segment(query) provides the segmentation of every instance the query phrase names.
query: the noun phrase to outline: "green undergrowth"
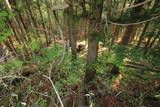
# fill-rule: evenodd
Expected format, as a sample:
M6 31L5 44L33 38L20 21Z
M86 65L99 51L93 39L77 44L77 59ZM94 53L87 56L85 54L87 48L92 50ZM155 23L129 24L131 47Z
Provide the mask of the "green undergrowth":
M97 63L91 66L96 70L96 78L95 83L99 89L104 89L111 90L111 86L120 74L124 77L120 82L119 86L117 86L118 90L123 92L121 96L123 100L127 103L131 103L136 105L140 104L144 100L146 96L151 95L159 99L159 92L155 91L156 86L153 86L153 88L143 88L143 86L149 87L153 85L153 81L155 82L160 77L160 73L143 70L139 70L132 68L128 68L124 66L126 57L135 61L146 61L153 66L157 66L159 64L158 57L159 59L159 54L158 50L154 50L149 52L144 57L142 49L131 49L123 46L119 46L115 45L117 46L112 46L110 50L106 51L99 55ZM18 58L14 58L8 61L8 63L0 65L0 73L1 77L9 76L12 75L23 76L23 70L26 72L24 68L27 66L32 68L31 65L35 64L38 69L35 69L34 74L38 73L39 74L27 77L31 79L34 82L39 82L36 84L46 84L45 81L41 81L34 79L33 80L34 76L40 75L40 78L44 78L43 75L48 75L48 71L51 67L51 63L54 62L53 65L54 67L60 59L63 51L63 47L59 45L50 46L49 48L40 48L39 43L31 43L32 51L36 54L32 58L26 61L22 60ZM75 91L82 86L79 85L82 83L84 77L86 66L85 57L81 57L76 60L72 59L70 51L66 51L65 55L64 60L60 66L60 68L58 71L52 70L51 76L60 95L61 96L65 96L69 95L73 91ZM10 81L14 81L16 78L10 78L6 81L0 81L2 90L0 90L4 92L15 93L19 98L11 105L15 105L18 100L19 104L24 103L22 97L19 97L19 94L14 90L11 91L6 88L9 87L14 89L14 84L10 84ZM46 99L38 95L35 102L40 105L46 105ZM30 85L25 86L31 88L27 88L26 92L28 92L36 87L41 87L39 86ZM112 74L112 70L113 66L118 68L118 72ZM136 98L133 93L138 91ZM125 100L130 97L130 100ZM51 93L56 96L54 92ZM147 91L150 94L146 94ZM12 107L18 107L17 105ZM23 84L23 81L20 83Z

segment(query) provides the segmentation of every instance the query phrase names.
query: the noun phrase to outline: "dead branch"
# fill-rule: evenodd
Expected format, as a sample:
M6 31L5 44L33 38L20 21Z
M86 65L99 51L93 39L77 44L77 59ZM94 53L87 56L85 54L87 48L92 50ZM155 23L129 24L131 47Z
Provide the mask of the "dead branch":
M124 66L137 69L146 70L154 72L159 72L160 74L160 69L157 67L151 67L153 66L146 64L148 65L144 64L143 64L139 62L128 61L125 63L128 63L124 65Z
M8 78L18 78L29 79L29 78L19 76L13 75L8 76L0 77L0 80Z
M130 7L119 9L115 11L112 12L115 13L126 10L133 8L135 8L142 5L146 4L151 2L153 0L150 0L146 1L139 3L135 5L130 6Z
M145 23L156 19L160 18L160 16L155 16L157 17L153 17L147 20L146 20L139 22L132 23L124 24L118 23L110 21L107 22L110 24L121 26L124 26L137 25Z

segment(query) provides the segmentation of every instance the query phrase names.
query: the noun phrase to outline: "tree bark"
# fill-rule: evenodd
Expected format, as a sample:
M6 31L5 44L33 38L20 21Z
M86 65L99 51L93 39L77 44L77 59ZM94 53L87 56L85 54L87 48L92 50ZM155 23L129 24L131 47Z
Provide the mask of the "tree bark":
M89 91L93 89L93 91L96 87L94 83L93 82L93 81L95 78L96 71L93 65L96 63L98 54L98 46L99 42L95 36L96 34L96 36L101 33L100 26L99 26L101 21L101 17L102 13L104 0L102 0L98 1L98 4L97 1L98 0L92 0L90 5L91 9L91 13L92 13L89 17L89 27L88 42L88 46L87 63L86 70L84 80L84 87L83 94L87 94ZM86 96L85 98L81 98L82 102L83 105L79 106L80 107L88 107L89 105L89 100Z
M46 45L48 46L49 45L49 41L47 32L48 32L45 25L44 20L41 9L39 0L37 0L37 4L40 16L42 20L42 24L45 36L46 40Z
M141 41L142 42L148 27L149 27L149 23L151 22L148 22L146 23L141 35L140 36L139 40L136 47L139 47L141 45ZM149 12L151 15L152 13L153 12L157 9L155 8L158 8L159 4L159 0L155 0L154 4L152 8Z
M68 7L65 11L66 15L65 15L67 18L66 17L68 26L68 31L70 43L72 56L72 60L78 59L77 58L77 47L76 49L77 45L77 33L75 23L76 19L74 19L75 14L75 10L74 10L72 2L71 1L69 8Z
M143 30L141 34L138 42L136 47L139 47L140 46L142 41L144 37L146 32L149 25L149 23L148 21L145 25Z
M101 22L101 18L103 7L104 0L100 0L97 4L97 1L95 0L93 0L91 4L92 10L90 10L94 13L91 16L89 27L90 31L88 37L88 47L87 62L88 67L87 67L85 75L85 84L88 85L89 85L90 82L94 80L95 72L94 68L93 66L91 70L91 67L92 65L96 63L98 54L98 45L99 41L97 39L94 35L96 34L96 35L100 33L98 28L100 27L99 24ZM93 29L93 25L94 27L96 29Z
M153 36L150 36L148 39L146 45L145 43L145 48L147 48L150 43L151 40Z
M50 4L52 3L47 0L45 0L47 11L49 23L49 25L48 25L50 30L49 33L49 38L48 36L49 42L49 43L53 42L51 40L53 36L54 39L53 33L54 35L53 28L50 12L50 9L52 4ZM55 43L55 38L54 41Z
M7 18L8 24L8 25L12 30L14 34L16 40L21 46L21 41L19 37L19 35L16 30L14 26L16 25L13 26L10 20L8 19Z
M77 34L74 30L76 29L71 29L70 38L71 45L72 57L73 60L77 59L77 47L76 49L77 43L76 45L77 39ZM72 28L72 27L71 26L71 28Z
M85 83L87 84L92 81L94 80L95 75L95 71L93 67L91 66L97 61L98 51L98 43L99 43L93 35L91 35L93 34L89 35L88 40L88 49L87 62L88 68L87 66L85 77Z
M122 45L128 45L129 41L130 43L131 37L131 36L135 36L131 34L133 33L133 32L136 27L137 30L136 25L129 25L126 30L122 39L121 44ZM143 5L133 8L131 16L132 20L131 18L131 22L136 22L137 19L135 18L138 18L140 16ZM135 0L134 4L136 5L137 4L146 1L144 0Z
M121 45L128 45L128 44L130 40L130 38L134 29L134 26L133 25L129 25L126 30L123 38L122 37Z
M149 45L149 41L148 44L145 48L145 50L144 54L148 54L146 53L148 52L150 48L152 48L153 45L158 38L158 35L155 37L154 38L150 44ZM152 39L148 40L151 41L151 40Z
M32 23L35 28L34 31L36 32L38 39L40 37L39 32L39 28L37 24L34 16L31 8L30 2L28 0L24 0L26 4L27 8L27 12L31 19ZM35 29L36 29L36 30L35 31Z

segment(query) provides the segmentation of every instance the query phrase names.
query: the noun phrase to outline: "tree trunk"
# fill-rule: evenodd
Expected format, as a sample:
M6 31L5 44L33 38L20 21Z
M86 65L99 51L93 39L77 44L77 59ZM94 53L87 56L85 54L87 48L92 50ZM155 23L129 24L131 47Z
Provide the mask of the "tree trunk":
M89 91L93 89L94 90L96 88L94 83L93 82L93 81L95 78L96 71L93 65L96 63L98 54L98 46L99 42L95 36L99 36L97 35L100 34L102 30L99 30L102 28L99 26L101 21L101 17L102 13L104 0L99 0L97 3L97 0L92 0L90 4L91 9L91 13L93 14L90 15L89 22L89 27L88 42L88 46L87 63L86 70L84 80L84 87L83 94L85 94L89 93ZM89 100L86 96L85 98L81 98L82 102L80 103L84 104L79 106L80 107L87 107L91 104L89 104Z
M35 28L34 31L36 32L38 39L40 37L39 33L39 29L34 16L31 8L30 2L28 0L24 0L26 4L27 8L27 12L31 19L32 23ZM36 29L36 30L35 31L35 29Z
M28 56L30 56L29 51L27 47L27 42L23 29L21 28L21 24L17 18L18 17L13 17L11 21L9 21L11 27L13 31L14 28L14 31L18 34L16 36L18 37L19 35L20 40L19 38L21 44L22 43L23 43L25 52L26 52ZM6 0L5 0L6 4L6 8L9 10L13 10L12 9L10 2L12 3L13 5L13 1L8 2L10 1Z
M22 16L20 12L19 14L18 12L19 18L20 19L23 26L24 31L26 36L29 42L31 39L30 35L27 35L28 31L28 30L25 24Z
M87 62L87 66L88 66L86 70L85 79L85 83L86 85L90 83L93 79L94 81L95 72L94 67L92 65L96 63L98 54L98 44L99 42L95 36L95 35L97 36L100 33L98 28L100 28L101 29L99 25L101 21L101 17L102 13L104 0L100 0L97 4L97 1L95 0L93 0L91 4L92 10L90 10L94 13L91 16L89 27L90 31L88 37L88 47ZM94 26L94 30L93 28ZM91 69L92 67L92 71Z
M32 19L30 14L29 13L28 9L26 9L25 13L27 16L27 26L28 24L27 28L28 30L33 32L34 38L35 40L39 39L39 35L36 29L36 28L32 22Z
M16 30L14 26L16 25L13 26L10 20L8 19L7 18L8 24L8 25L12 30L14 34L16 40L21 46L21 41L19 37L17 36L19 35Z
M147 46L146 44L144 55L145 54L147 54L150 48L152 48L153 45L158 38L158 34L156 37L154 37L153 41L149 44L149 41ZM151 41L151 40L152 39L148 40Z
M8 48L9 46L10 51L12 52L14 56L18 56L17 50L16 50L10 37L9 36L9 40L5 42L5 44Z
M145 45L145 50L147 48L150 43L151 40L153 36L150 36L148 39L146 44Z
M136 27L137 30L136 25L129 25L126 30L123 39L122 37L121 45L128 45L129 41L130 43L131 37L131 36L135 36L131 34L133 33L133 32ZM133 8L131 16L132 19L131 20L132 24L134 22L136 22L137 18L140 16L143 5ZM146 0L135 0L134 5L138 4L145 1Z
M47 32L48 32L45 25L44 20L41 9L39 0L37 0L37 3L40 16L42 20L42 24L44 33L45 34L46 42L47 47L49 45L49 41Z
M113 44L118 36L120 28L119 26L116 26L115 32L113 34L112 41L111 39L112 44Z
M149 23L148 21L145 25L143 30L141 34L138 42L136 47L139 47L140 46L146 32L149 25Z
M130 38L134 29L134 26L133 25L129 25L126 30L123 38L122 39L121 44L124 45L128 45L128 44L130 40Z
M73 7L72 2L70 3L70 7L65 10L66 16L65 14L67 21L68 27L68 31L70 43L71 48L72 58L73 60L77 59L77 47L76 49L77 43L77 33L76 29L75 22L76 19L74 19L75 11Z
M27 34L27 28L24 22L24 19L21 14L23 12L21 11L20 11L17 5L19 4L15 1L17 0L11 0L13 1L9 0L11 1L11 4L15 5L13 6L18 8L15 9L16 15L17 13L16 19L18 19L17 22L19 22L20 28L24 35L24 38L26 38L26 42L27 41L32 39L28 36L28 38L26 34Z
M49 23L49 29L50 29L49 33L49 37L48 40L49 38L49 43L53 42L51 41L52 37L54 38L53 36L54 32L53 31L53 27L50 13L50 9L52 4L50 4L52 3L47 0L45 0L47 11ZM54 40L55 43L55 38Z
M116 27L111 41L112 43L113 44L115 40L118 36L120 30L120 26L115 25L117 26ZM125 8L127 3L127 0L125 0L122 8ZM120 17L120 21L122 18L123 13L124 15L124 11L122 11Z
M145 25L145 26L139 39L138 43L136 47L139 47L140 46L142 41L144 37L150 22L147 22ZM150 14L156 10L157 7L158 9L159 4L159 0L155 0L154 5L150 11L149 12ZM148 43L148 42L147 41L147 43Z
M77 34L74 30L76 29L71 29L70 38L71 45L72 57L73 60L77 59L77 47L76 49L77 43L76 45L77 39ZM71 26L71 28L72 28L72 27Z
M98 43L99 43L93 35L91 35L93 34L89 35L88 40L88 49L87 62L88 68L87 66L85 77L85 83L87 84L94 80L95 75L95 71L92 65L95 64L96 60L97 60L98 52Z

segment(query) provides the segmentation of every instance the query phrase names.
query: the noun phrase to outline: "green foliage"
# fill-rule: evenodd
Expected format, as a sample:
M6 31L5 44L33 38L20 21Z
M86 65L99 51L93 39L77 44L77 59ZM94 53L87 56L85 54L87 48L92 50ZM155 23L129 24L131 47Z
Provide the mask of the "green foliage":
M7 63L0 65L0 72L2 73L6 73L9 72L7 73L12 73L10 74L17 72L17 70L18 70L22 67L24 62L23 61L16 58L11 59L8 63ZM7 71L7 72L3 72L6 71Z
M99 41L103 41L105 39L105 35L102 33L93 33L88 36L90 36L96 38L97 42Z
M79 80L80 82L80 76L83 71L82 70L81 66L84 64L82 60L78 60L72 61L72 58L70 54L68 54L65 56L65 60L61 67L61 72L65 74L64 76L67 78L62 81L64 84L68 84L68 85L72 84L76 84ZM66 72L63 72L64 71Z
M122 66L123 65L123 61L125 57L126 59L126 55L128 51L127 47L118 45L119 46L115 47L114 51L116 54L115 53L115 58L113 59L113 63L118 66Z
M22 10L25 6L24 2L22 1L24 0L18 0L16 3L16 10L21 11L22 11Z
M6 27L6 22L5 24L6 18L11 19L15 14L11 11L7 11L1 10L0 13L0 30L1 28L0 33L0 42L6 41L8 38L8 37L12 35L12 31Z
M4 71L5 69L5 65L0 65L0 72Z
M65 83L68 84L74 84L78 82L79 80L80 82L80 79L78 75L73 73L73 74L70 75L66 78L68 79L63 81L64 83L65 85Z
M40 41L34 40L32 40L29 44L31 48L31 49L33 52L40 49Z
M81 78L81 77L84 72L83 73L84 69L83 68L85 64L84 60L80 59L76 60L73 61L70 53L66 53L64 62L63 62L59 71L60 72L57 72L59 76L58 77L56 76L58 80L56 81L55 85L60 94L60 95L64 95L68 94L67 89L64 87L69 87L75 85L80 82Z
M9 10L5 11L7 10L1 10L0 13L0 22L3 22L1 21L5 22L5 19L8 18L10 19L14 17L16 15L12 12L14 11Z
M57 52L52 48L53 49L43 48L41 50L42 55L46 58L51 61L51 59L52 61L55 56L56 56Z
M105 59L108 63L112 63L116 65L117 66L121 67L124 63L124 59L126 58L128 52L128 48L125 46L123 46L116 44L111 45L111 43L107 42L104 44L107 45L109 49L109 51L104 52L103 55Z
M57 90L61 90L63 88L64 84L62 82L58 81L55 83L55 86Z
M143 51L141 49L133 48L134 49L130 49L128 52L128 56L129 58L134 60L137 61L141 60L143 56Z
M1 32L0 33L0 42L6 41L8 38L8 37L12 35L12 31L8 29L6 29Z
M39 50L41 55L39 56L35 56L29 61L26 62L40 62L44 63L44 64L52 61L57 59L61 54L62 50L62 47L58 45L53 46L50 48L44 48L38 49L40 48L39 43L38 41L35 41L31 43L31 49L34 51L38 50L38 52Z
M41 107L46 107L47 105L47 100L43 99L44 98L40 98L36 101L36 105L37 104Z
M13 67L17 68L21 68L23 64L23 61L19 60L15 58L14 58L10 61L10 65Z
M6 11L8 12L8 16L6 16L10 19L11 19L15 16L17 15L12 11L10 10Z
M160 59L160 51L155 49L151 49L147 54L148 55L144 55L144 53L143 49L133 48L134 49L129 49L127 53L127 57L134 61L142 61L147 62L153 66L159 66L160 65L160 61L157 59Z
M1 11L0 14L1 19L7 16L8 15L6 11Z
M160 64L160 60L159 62L160 58L160 50L158 50L152 49L152 51L151 49L145 57L148 62L154 66L159 66Z
M24 52L25 48L24 44L21 44L21 45L17 47L17 51L19 52L19 56L23 56L25 52L25 50Z

